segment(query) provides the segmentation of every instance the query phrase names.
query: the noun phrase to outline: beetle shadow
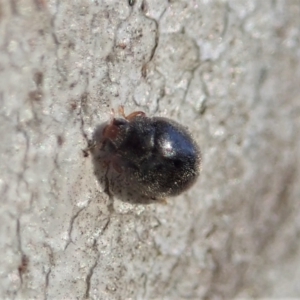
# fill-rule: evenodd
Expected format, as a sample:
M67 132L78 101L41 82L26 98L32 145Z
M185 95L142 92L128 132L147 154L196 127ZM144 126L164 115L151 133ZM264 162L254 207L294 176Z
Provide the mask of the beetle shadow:
M89 153L91 154L94 171L97 180L105 192L109 197L116 198L120 199L121 201L133 204L140 204L165 203L164 200L150 198L142 194L133 183L126 172L121 170L116 170L111 162L113 158L113 154L112 154L107 151L103 150L103 129L107 126L108 122L106 122L97 126L93 134L92 140L88 149Z

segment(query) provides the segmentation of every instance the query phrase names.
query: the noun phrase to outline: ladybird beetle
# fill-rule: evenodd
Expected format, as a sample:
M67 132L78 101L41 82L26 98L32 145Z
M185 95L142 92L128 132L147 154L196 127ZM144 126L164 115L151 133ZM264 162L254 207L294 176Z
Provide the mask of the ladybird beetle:
M201 156L199 148L186 128L174 121L163 117L148 117L143 111L136 111L126 116L122 106L118 108L120 117L113 116L109 122L102 126L101 135L94 135L94 147L93 151L96 164L103 162L105 166L111 166L116 173L125 178L127 189L137 192L138 195L150 200L162 200L170 196L175 196L180 194L191 186L196 180L199 175L200 170Z

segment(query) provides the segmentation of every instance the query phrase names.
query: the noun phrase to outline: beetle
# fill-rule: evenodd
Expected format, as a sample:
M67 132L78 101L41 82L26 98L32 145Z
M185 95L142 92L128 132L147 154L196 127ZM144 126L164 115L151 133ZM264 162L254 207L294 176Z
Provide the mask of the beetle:
M135 192L139 195L147 199L161 201L170 196L177 196L192 186L200 174L201 156L200 149L186 128L175 121L164 117L148 117L143 111L135 111L128 115L125 115L123 106L119 106L119 117L115 117L114 112L110 121L103 126L101 135L94 135L94 147L93 151L97 163L103 162L105 166L111 166L116 173L123 177L126 183L126 188Z

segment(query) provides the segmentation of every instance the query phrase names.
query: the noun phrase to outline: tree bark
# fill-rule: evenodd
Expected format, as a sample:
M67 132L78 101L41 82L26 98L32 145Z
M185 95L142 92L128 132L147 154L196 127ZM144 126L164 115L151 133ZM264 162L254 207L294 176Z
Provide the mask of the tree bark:
M229 299L268 297L299 297L300 256L299 241L300 225L299 186L300 156L299 132L300 126L300 8L298 0L229 1L105 0L94 1L28 0L0 0L0 200L0 251L0 294L2 299ZM127 113L137 110L174 119L188 127L201 148L203 162L200 178L190 190L175 198L167 199L167 205L157 204L144 205L131 203L129 199L106 194L106 179L95 176L93 159L83 152L98 125L109 120L112 108L116 109L123 104Z

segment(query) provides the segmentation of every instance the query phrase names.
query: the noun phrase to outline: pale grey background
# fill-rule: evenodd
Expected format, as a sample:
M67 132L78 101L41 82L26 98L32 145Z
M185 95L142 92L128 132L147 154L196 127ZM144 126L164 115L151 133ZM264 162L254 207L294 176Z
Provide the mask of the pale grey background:
M188 0L182 1L138 0L130 7L127 0L88 1L36 0L0 0L0 233L0 299L216 299L275 298L300 297L300 219L299 196L300 146L299 142L300 112L300 0ZM109 119L111 108L116 108L123 103L128 114L138 108L148 113L171 117L189 127L202 149L203 159L201 178L193 188L179 197L168 200L168 205L132 205L115 198L112 204L95 178L90 157L84 158L81 150L86 147L85 134L89 138L98 124Z

